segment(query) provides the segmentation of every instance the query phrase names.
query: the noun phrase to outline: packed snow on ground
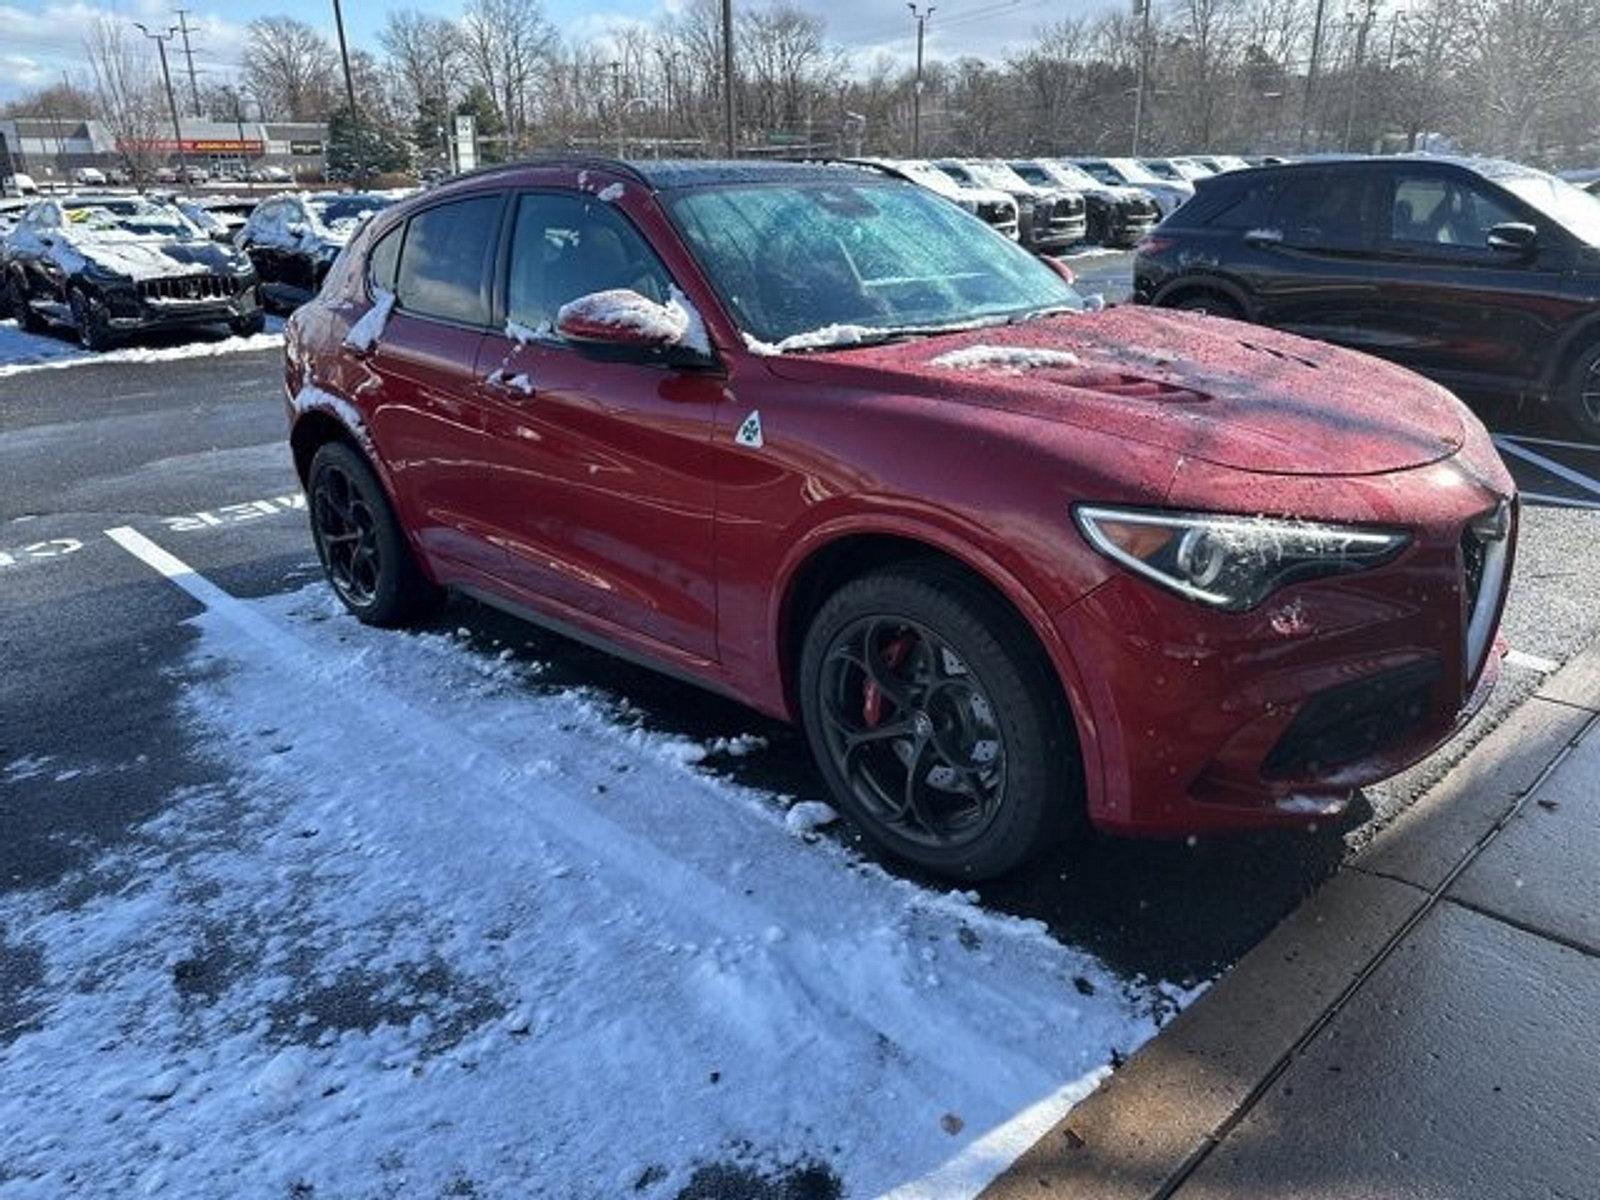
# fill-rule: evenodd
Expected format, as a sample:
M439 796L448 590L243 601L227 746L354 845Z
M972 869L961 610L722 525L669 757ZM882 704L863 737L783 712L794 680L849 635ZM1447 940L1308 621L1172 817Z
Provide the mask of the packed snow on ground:
M944 353L930 360L930 365L954 370L996 369L1018 373L1035 368L1067 368L1081 366L1081 359L1072 352L1045 348L1010 345L976 345Z
M182 713L230 779L228 786L180 789L125 849L50 893L14 892L0 900L0 925L12 946L43 956L43 979L21 998L37 1015L0 1053L0 1192L9 1200L146 1196L308 1197L671 1198L713 1165L776 1174L812 1168L837 1178L845 1196L969 1197L1101 1078L1112 1055L1129 1053L1186 994L1117 977L1033 923L984 911L974 894L940 893L891 876L814 832L825 816L818 801L752 791L693 766L707 745L648 731L601 692L540 686L540 666L467 648L461 633L410 635L361 627L321 587L201 614Z
M97 363L130 363L161 362L196 357L206 357L279 347L283 342L281 318L268 317L265 332L247 337L220 336L201 332L192 335L194 340L174 345L141 345L136 342L111 351L97 353L81 348L64 329L51 334L33 334L22 331L15 320L0 321L0 377L47 369L54 369Z

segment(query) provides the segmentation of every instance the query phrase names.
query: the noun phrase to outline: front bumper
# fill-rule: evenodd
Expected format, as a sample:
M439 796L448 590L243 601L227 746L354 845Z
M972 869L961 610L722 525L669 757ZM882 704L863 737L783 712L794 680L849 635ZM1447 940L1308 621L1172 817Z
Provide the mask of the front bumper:
M249 318L260 309L260 301L257 284L253 277L247 277L229 291L219 287L212 289L212 294L189 296L177 290L165 295L148 285L123 288L102 292L100 299L107 312L110 329L119 332L181 328L226 323Z
M1159 209L1152 206L1136 210L1124 202L1113 210L1108 237L1118 245L1132 246L1152 231L1161 220Z
M1394 562L1372 571L1291 585L1247 613L1228 613L1206 608L1133 576L1120 574L1056 616L1056 625L1085 678L1082 711L1091 821L1107 833L1161 837L1304 824L1338 814L1355 790L1400 772L1448 740L1486 701L1498 676L1502 645L1492 638L1472 662L1467 633L1479 605L1497 623L1509 580L1517 522L1511 524L1503 578L1474 589L1464 541L1469 523L1511 490L1465 485L1435 503L1447 509L1412 527L1415 540Z

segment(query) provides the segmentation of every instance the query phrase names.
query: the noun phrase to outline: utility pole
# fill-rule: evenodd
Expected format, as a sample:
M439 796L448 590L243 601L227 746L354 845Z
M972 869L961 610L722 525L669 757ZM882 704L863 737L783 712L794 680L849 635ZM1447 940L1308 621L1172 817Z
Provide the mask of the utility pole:
M724 116L724 134L725 152L728 158L736 157L735 103L734 92L735 85L734 66L732 0L721 0L723 98Z
M190 31L185 23L188 10L180 9L174 10L179 19L179 29L182 39L191 93L192 114L197 117L201 116L201 106L198 92L197 79L189 36Z
M925 25L936 9L930 5L925 12L919 12L917 4L908 2L907 6L912 14L917 26L916 58L913 103L913 123L912 158L920 157L921 97L922 99Z
M1152 0L1134 0L1141 20L1136 98L1131 145L1131 155L1137 157L1140 152L1149 68Z
M351 138L356 158L355 173L358 182L365 179L365 164L361 161L363 154L359 115L357 108L340 0L333 0L333 7L351 123Z
M1341 150L1348 153L1352 139L1361 72L1363 68L1367 40L1370 28L1375 18L1377 0L1366 0L1365 9L1358 27L1353 66L1350 73L1345 129Z
M612 75L613 87L613 101L615 110L614 127L616 146L616 156L619 160L626 157L622 71L622 62L613 59L608 65Z
M177 27L169 27L165 33L152 33L142 22L132 22L143 34L157 43L165 90L172 122L179 168L179 179L186 182L187 167L177 106L175 100L165 48L166 43L179 33Z
M1326 0L1317 0L1315 11L1311 45L1303 101L1298 143L1298 149L1304 151L1306 147L1308 128L1318 72L1325 15Z

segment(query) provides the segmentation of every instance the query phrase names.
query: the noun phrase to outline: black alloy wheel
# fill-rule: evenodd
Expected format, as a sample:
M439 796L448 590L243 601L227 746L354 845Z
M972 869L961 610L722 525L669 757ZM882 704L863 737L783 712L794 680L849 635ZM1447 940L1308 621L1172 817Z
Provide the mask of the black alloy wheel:
M1582 434L1591 441L1600 442L1600 344L1580 355L1571 372L1562 398L1568 417Z
M854 622L836 634L824 660L820 708L829 752L838 771L876 821L909 842L955 849L978 838L993 820L1004 794L1006 759L1004 740L983 685L945 640L920 623L868 616Z
M313 458L307 478L308 509L313 538L327 578L344 606L364 623L382 626L405 624L434 610L443 595L424 575L379 481L360 453L344 442L331 442L321 447Z
M932 873L972 881L1006 873L1084 820L1081 762L1072 719L1048 656L1022 618L996 593L956 565L931 559L911 561L845 582L824 602L810 622L801 652L798 692L807 738L835 803L877 847Z

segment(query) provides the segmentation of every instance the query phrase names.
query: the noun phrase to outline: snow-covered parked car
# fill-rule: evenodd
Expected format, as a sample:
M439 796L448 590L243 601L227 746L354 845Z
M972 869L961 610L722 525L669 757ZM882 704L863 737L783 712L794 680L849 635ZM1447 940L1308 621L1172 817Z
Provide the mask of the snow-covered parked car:
M140 331L226 324L237 336L260 332L264 323L254 268L245 254L211 240L172 206L136 196L76 196L41 200L32 205L3 243L7 300L24 328L39 333L54 325L72 329L86 348L103 351L127 335Z
M963 186L998 190L1011 196L1019 206L1019 240L1025 247L1038 253L1058 252L1083 239L1086 232L1085 199L1077 190L1050 183L1034 184L1020 176L1005 163L978 159L941 159L934 165Z
M107 185L107 177L99 168L85 166L76 168L71 172L71 181L76 186L84 186L103 187Z
M260 277L264 299L273 308L292 309L314 297L338 253L368 218L394 201L387 195L372 193L284 193L269 198L258 204L234 238L236 246L248 253Z
M183 196L174 198L173 202L183 215L214 240L232 244L257 204L251 199L225 196L217 197L195 197Z
M36 196L39 190L35 181L31 176L23 173L5 175L0 181L0 194L7 196Z
M1014 241L1019 239L1019 208L1015 199L1002 190L960 183L926 160L863 158L848 160L907 180L953 201Z

